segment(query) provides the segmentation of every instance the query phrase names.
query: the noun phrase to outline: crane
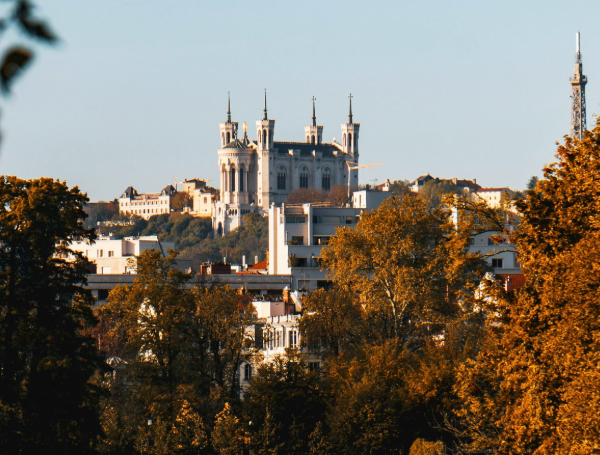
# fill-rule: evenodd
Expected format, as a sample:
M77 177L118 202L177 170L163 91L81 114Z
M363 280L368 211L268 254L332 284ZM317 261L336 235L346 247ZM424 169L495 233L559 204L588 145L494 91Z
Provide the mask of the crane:
M383 165L383 163L376 163L361 165L356 164L358 163L347 162L349 170L355 170L372 167ZM349 175L348 182L348 198L350 198L351 194L351 179Z

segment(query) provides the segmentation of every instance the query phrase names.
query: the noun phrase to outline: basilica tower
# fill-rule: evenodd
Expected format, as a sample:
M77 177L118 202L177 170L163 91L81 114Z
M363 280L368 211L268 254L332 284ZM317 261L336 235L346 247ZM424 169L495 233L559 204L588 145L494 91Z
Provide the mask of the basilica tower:
M580 47L580 33L577 31L576 38L576 54L574 76L569 79L572 87L572 93L571 97L572 101L571 106L571 124L570 135L574 138L583 139L583 132L587 129L586 118L586 111L585 88L587 81L587 77L583 74Z
M227 121L219 123L220 129L220 135L221 139L220 146L222 148L237 138L238 122L232 122L231 120L230 95L228 91L228 102Z
M342 141L343 151L350 156L353 163L357 163L358 161L359 150L358 146L360 123L353 123L352 104L352 93L349 96L350 101L349 106L348 123L347 123L341 125L342 135Z
M312 124L304 127L306 139L306 143L317 144L321 144L322 140L323 126L321 125L317 125L316 121L315 102L316 98L313 96L312 100L313 102L313 109Z
M273 157L277 152L274 148L274 132L275 120L268 119L267 104L267 95L265 88L264 111L264 115L262 119L256 121L257 137L257 162L258 166L257 187L258 206L268 207L272 201L272 192L274 185L273 176L271 170L271 162Z

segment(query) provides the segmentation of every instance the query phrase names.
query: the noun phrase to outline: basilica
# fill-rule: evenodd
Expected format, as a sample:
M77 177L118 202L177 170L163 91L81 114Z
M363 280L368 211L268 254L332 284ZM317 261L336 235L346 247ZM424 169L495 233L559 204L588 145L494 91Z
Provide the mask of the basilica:
M256 120L256 139L249 139L246 125L244 121L242 137L238 137L238 122L232 122L230 104L228 99L227 121L220 123L220 148L218 152L218 163L220 174L220 200L215 203L212 212L213 227L216 232L223 233L229 232L240 225L244 214L254 212L266 214L272 204L280 205L293 190L300 188L311 188L328 191L335 185L343 185L351 189L358 185L359 130L360 124L353 122L351 95L348 118L348 122L341 125L341 143L333 139L330 144L322 141L323 125L317 125L315 111L314 96L312 124L304 127L305 142L275 141L275 120L268 118L266 94L263 119Z

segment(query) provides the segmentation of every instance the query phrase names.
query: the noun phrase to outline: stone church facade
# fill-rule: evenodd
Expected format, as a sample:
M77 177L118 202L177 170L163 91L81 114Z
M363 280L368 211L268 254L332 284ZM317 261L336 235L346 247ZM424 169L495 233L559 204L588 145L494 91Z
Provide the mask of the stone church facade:
M230 106L228 104L227 121L220 123L220 148L218 152L218 163L220 174L220 199L213 208L213 228L216 232L223 233L229 232L240 225L244 214L252 212L266 214L272 204L281 205L293 190L300 188L311 188L328 191L335 185L343 185L354 189L358 184L359 130L361 125L353 122L351 100L348 118L348 122L341 125L342 142L338 142L334 139L330 144L322 141L323 126L317 125L313 98L313 111L312 124L304 127L305 142L275 141L275 120L268 118L265 94L264 117L256 122L256 140L249 140L245 122L242 137L238 138L238 122L232 122Z

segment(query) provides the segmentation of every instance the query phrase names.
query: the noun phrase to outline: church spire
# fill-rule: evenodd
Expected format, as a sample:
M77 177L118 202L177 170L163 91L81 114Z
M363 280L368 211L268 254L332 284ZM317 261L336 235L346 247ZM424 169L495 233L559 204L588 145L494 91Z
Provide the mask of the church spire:
M351 124L353 123L352 105L352 98L353 96L350 92L349 99L350 100L349 107L349 114L348 119L349 117L348 123Z
M586 111L585 86L587 83L587 77L583 74L580 47L580 32L578 31L576 35L576 54L574 75L569 79L572 86L572 93L571 97L572 101L571 114L571 128L570 135L575 138L583 139L583 132L587 129L586 120Z
M230 101L230 93L228 90L228 105L227 118L227 122L230 123L231 123L231 118Z
M264 110L264 120L268 120L267 109L267 90L265 87L265 93Z
M313 111L312 122L312 126L315 127L317 126L316 121L315 105L315 101L316 99L313 94L312 100L313 102Z

